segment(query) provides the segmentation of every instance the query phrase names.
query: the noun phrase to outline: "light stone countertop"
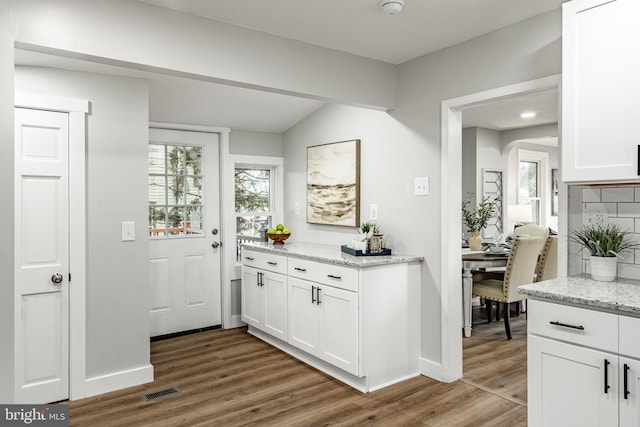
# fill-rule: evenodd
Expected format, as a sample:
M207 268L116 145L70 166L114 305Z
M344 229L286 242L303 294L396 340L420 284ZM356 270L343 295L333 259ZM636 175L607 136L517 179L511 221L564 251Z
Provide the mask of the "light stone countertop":
M409 255L397 255L392 253L392 255L374 256L355 256L342 252L340 245L330 245L313 243L299 242L287 242L283 245L274 245L270 242L250 243L244 243L243 247L249 248L258 251L290 256L328 263L352 266L360 268L405 263L424 262L424 257Z
M620 279L610 282L602 282L592 279L590 275L575 276L560 278L519 286L519 292L534 298L538 298L560 303L575 304L594 309L622 312L627 315L640 316L640 281L625 279Z

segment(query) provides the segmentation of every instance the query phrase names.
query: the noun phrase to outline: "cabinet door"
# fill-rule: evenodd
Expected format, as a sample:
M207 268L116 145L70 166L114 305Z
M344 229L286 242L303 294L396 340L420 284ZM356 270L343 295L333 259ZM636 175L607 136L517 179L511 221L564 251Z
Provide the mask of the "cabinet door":
M640 52L637 47L637 41L640 37L640 26L636 25L640 8L638 0L574 0L563 5L563 71L562 176L564 181L593 181L638 179L638 146L640 142L640 91L639 66Z
M285 341L287 340L287 278L285 275L267 272L263 272L263 280L264 306L264 331Z
M614 426L618 424L618 357L613 354L594 350L540 337L528 335L528 423L529 427L579 426L583 427L594 426ZM605 394L605 384L609 386ZM607 370L604 366L608 361Z
M320 285L318 293L318 306L321 310L320 321L320 338L321 348L319 357L328 362L342 369L355 375L359 375L358 350L358 293L323 285Z
M288 302L289 307L288 314L288 343L313 355L317 355L319 351L319 315L320 311L316 303L315 294L316 283L289 277L288 282L289 297Z
M258 270L250 267L242 266L241 296L241 317L242 321L252 326L263 329L264 313L264 293L262 289L258 284Z
M640 425L640 361L628 358L620 357L619 364L620 376L619 385L620 391L619 395L620 407L620 427L636 427ZM625 382L625 374L626 376L626 385Z

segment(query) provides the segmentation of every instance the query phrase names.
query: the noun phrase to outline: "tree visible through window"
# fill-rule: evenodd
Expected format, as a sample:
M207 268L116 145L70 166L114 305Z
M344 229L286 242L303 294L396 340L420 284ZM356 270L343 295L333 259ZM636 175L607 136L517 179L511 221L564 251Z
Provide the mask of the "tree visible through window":
M151 237L192 236L202 235L203 226L202 222L204 205L203 194L202 147L155 144L150 144L148 161L149 171L149 233Z
M241 258L241 246L243 242L258 241L264 239L261 231L268 228L272 224L274 215L274 174L272 168L257 168L235 167L235 201L236 223L236 257L239 262Z
M532 211L532 221L535 223L540 223L540 216L539 207L540 203L539 188L539 163L536 161L529 161L521 160L519 163L519 204L531 205Z
M260 235L260 230L269 227L273 215L272 208L272 194L271 169L261 169L235 168L235 204L237 231L237 236L248 236L255 237Z

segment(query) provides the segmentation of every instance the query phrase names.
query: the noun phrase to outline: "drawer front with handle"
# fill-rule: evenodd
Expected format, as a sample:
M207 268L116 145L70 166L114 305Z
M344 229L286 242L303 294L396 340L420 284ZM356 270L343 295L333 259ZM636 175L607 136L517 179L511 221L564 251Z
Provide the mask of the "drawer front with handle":
M527 327L529 333L590 347L614 352L618 352L618 316L615 314L602 312L554 303L535 300L528 300L527 305L528 314Z
M264 252L254 251L243 248L242 253L242 261L244 265L278 273L287 274L287 257Z
M288 275L291 276L352 291L358 291L358 269L332 264L327 264L315 261L290 257L288 261Z

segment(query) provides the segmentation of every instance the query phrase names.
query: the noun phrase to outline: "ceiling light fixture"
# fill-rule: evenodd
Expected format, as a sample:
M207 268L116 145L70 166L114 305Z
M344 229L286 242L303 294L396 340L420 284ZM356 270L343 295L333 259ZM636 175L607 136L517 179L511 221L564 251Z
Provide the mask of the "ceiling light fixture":
M396 15L401 13L405 2L404 0L379 0L379 6L385 14L392 15Z
M536 117L536 113L534 112L524 112L519 116L522 118L531 118Z

